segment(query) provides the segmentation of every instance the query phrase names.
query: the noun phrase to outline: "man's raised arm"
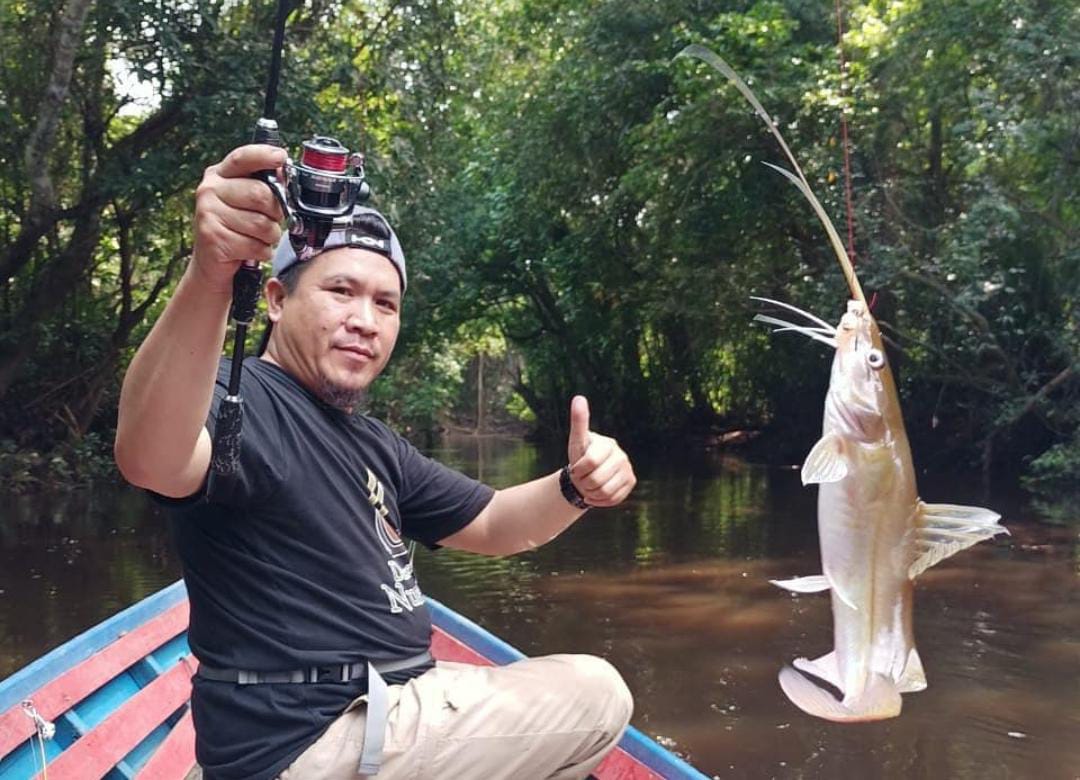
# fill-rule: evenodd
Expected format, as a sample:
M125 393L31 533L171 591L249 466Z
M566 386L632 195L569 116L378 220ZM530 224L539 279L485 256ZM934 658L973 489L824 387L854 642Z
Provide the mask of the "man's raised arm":
M196 193L194 254L171 300L134 357L122 384L115 447L116 462L123 476L131 483L171 497L184 497L198 490L208 470L212 445L206 424L226 329L233 277L243 259L269 260L280 235L280 211L267 185L249 176L258 170L277 169L285 162L285 151L273 147L251 145L234 150L220 163L207 169Z
M559 535L584 513L585 506L573 506L563 492L560 473L555 473L532 481L496 491L488 505L465 528L439 541L442 546L489 555L509 555L538 547ZM614 439L589 430L589 406L584 396L576 396L571 403L568 449L568 477L579 498L584 500L586 506L611 507L618 505L628 497L637 482L630 459Z

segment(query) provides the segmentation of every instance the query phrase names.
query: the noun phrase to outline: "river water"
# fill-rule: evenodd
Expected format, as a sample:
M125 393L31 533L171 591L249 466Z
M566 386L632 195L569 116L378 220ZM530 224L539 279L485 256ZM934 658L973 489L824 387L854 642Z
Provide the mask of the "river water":
M902 716L874 724L836 725L804 715L786 700L775 679L780 666L797 656L816 657L832 648L828 596L794 596L769 585L768 580L819 572L813 490L802 488L794 469L756 467L719 454L662 453L638 462L640 485L623 507L592 511L558 539L529 554L495 560L451 551L417 552L417 568L424 591L472 618L530 655L557 652L588 652L605 656L620 669L636 697L634 724L712 776L737 778L1080 778L1080 522L1068 528L1044 524L1015 496L980 497L974 486L922 483L927 501L987 504L1002 512L1012 535L962 552L920 576L916 586L915 632L930 684L925 692L905 696ZM47 650L177 578L180 570L159 512L136 490L103 489L57 496L3 497L0 506L0 679ZM555 470L558 461L517 440L464 437L440 446L435 456L497 487Z

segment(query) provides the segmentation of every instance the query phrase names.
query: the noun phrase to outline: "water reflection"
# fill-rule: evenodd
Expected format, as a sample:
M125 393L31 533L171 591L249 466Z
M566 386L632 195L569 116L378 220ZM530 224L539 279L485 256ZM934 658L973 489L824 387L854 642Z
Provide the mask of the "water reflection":
M51 648L178 578L180 571L165 531L164 519L141 493L129 490L105 489L46 495L4 497L0 510L0 677L4 677Z
M1004 509L1012 537L966 551L924 573L916 589L916 633L931 687L905 698L902 717L877 724L836 725L805 716L786 701L775 680L779 667L799 655L814 657L831 649L831 618L827 596L794 596L769 586L768 579L819 572L812 491L802 489L796 471L755 468L715 454L666 453L638 464L642 483L630 501L615 510L595 511L554 542L526 555L497 560L448 551L417 551L417 563L424 590L466 614L530 654L569 651L604 654L623 672L637 699L636 724L690 758L706 772L727 778L941 778L1080 778L1080 536L1075 529L1041 525L1027 518L1023 505L995 498L993 506ZM0 676L178 576L160 515L136 492L102 491L46 500L5 501L0 531ZM561 452L544 453L520 442L480 437L444 443L436 456L499 487L558 469ZM930 499L980 503L978 495L958 495L956 486L924 489Z

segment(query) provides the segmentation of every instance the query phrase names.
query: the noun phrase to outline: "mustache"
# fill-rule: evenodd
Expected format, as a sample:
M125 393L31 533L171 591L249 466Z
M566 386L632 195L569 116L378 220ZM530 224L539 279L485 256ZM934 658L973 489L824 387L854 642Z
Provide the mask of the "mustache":
M347 350L355 350L363 353L372 358L377 358L380 353L373 344L362 342L346 342L342 343L335 343L333 346L338 349Z

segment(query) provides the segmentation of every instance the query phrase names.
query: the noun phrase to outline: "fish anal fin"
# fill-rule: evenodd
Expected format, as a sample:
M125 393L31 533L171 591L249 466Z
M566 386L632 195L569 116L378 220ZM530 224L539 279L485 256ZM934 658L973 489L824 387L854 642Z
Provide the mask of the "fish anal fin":
M828 568L826 568L824 574L831 586L832 594L846 606L852 610L858 612L859 608L856 604L854 599L839 585L835 576L832 576Z
M916 511L915 524L915 554L908 571L909 578L914 579L927 569L956 553L971 546L1008 530L999 524L1000 514L984 508L949 504L928 504L919 502Z
M785 580L770 580L770 583L787 590L796 593L817 593L829 590L830 584L824 575L811 575L813 576L798 577Z
M785 666L779 674L779 682L786 695L797 707L811 715L835 722L853 722L881 720L897 716L901 710L902 704L900 692L894 684L881 674L874 674L863 692L852 701L846 703L839 700L827 690L792 668Z
M834 650L816 659L812 660L804 658L797 658L793 663L794 667L800 671L817 677L827 682L842 692L843 688L841 683L836 655Z
M905 667L897 683L898 690L902 693L909 693L922 691L926 689L928 685L921 659L916 649L912 647L908 655Z
M844 453L844 442L842 437L834 433L827 433L812 448L803 465L801 472L802 483L805 485L838 482L848 474L849 469L847 460Z

